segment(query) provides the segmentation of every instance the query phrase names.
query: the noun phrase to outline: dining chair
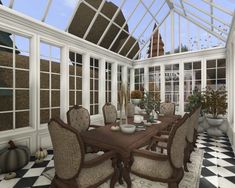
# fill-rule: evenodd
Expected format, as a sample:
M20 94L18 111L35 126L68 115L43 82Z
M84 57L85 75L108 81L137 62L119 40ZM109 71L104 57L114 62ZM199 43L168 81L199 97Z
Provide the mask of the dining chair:
M103 106L102 111L103 111L104 123L106 125L114 123L117 121L117 111L115 106L110 103L107 103Z
M89 129L90 128L96 128L100 126L95 125L91 125L90 122L90 115L88 111L88 110L81 106L75 105L67 112L67 120L69 125L70 125L74 128L79 132L85 131Z
M160 104L160 114L162 114L166 116L175 115L175 104L174 103L164 102Z
M177 122L177 124L173 128L169 137L167 147L167 154L161 154L151 151L145 149L141 149L133 150L132 154L133 158L133 163L131 167L131 173L132 173L140 177L145 178L152 181L157 181L161 182L168 183L168 187L178 187L181 180L182 180L184 173L183 167L184 151L186 142L185 139L188 123L188 117L187 115Z
M81 137L79 132L74 128L65 124L62 120L58 119L52 119L48 124L49 131L53 147L54 155L55 175L52 181L51 188L55 188L90 187L97 187L109 179L111 179L110 183L110 187L114 187L114 185L117 180L117 171L115 166L116 160L116 154L112 151L104 153L103 155L91 154L85 154L84 149L84 144Z

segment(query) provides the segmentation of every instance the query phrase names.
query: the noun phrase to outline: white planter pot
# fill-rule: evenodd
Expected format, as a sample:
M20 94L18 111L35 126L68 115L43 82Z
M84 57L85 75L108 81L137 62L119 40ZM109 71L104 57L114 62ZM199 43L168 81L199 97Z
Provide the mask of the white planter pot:
M219 127L221 124L222 126L222 124L224 121L224 119L220 119L210 118L208 117L206 118L209 125L213 127Z
M137 105L139 105L141 101L141 99L131 99L132 104Z
M204 116L199 116L198 121L199 124L203 122L204 120Z

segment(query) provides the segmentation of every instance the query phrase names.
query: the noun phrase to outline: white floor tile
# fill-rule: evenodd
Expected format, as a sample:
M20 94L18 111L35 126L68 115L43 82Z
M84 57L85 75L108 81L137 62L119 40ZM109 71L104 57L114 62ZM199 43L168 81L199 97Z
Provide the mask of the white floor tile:
M30 162L22 169L30 169L35 163L34 162Z
M205 177L208 181L216 187L218 187L219 183L218 181L218 177L216 176L211 176L209 177Z
M16 179L6 180L2 180L0 183L0 187L3 188L13 188L20 179L21 178L14 178Z
M50 185L51 183L51 181L47 178L44 176L40 176L36 181L33 186L37 186Z
M43 171L45 168L34 168L27 171L27 173L22 177L29 177L40 176Z
M219 187L222 188L234 188L235 186L233 183L226 179L222 177L219 177L219 181L218 179L219 183Z
M54 160L52 160L48 163L47 167L54 167Z
M220 176L225 177L234 176L234 174L230 171L222 167L218 167L218 171L219 175L222 175Z

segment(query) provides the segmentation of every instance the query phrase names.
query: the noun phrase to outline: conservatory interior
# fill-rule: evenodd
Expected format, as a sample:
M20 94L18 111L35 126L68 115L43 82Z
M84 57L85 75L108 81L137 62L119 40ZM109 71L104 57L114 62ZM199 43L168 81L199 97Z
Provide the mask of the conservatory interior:
M235 0L34 0L30 1L14 0L0 0L0 188L23 187L60 187L64 188L83 187L129 187L143 187L222 188L235 187L235 102L234 98L235 76Z

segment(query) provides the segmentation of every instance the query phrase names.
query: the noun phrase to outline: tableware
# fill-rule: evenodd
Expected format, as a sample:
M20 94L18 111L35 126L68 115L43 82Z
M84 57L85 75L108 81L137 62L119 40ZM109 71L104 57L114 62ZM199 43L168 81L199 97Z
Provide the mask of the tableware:
M144 119L144 117L140 115L134 115L134 123L141 123Z
M124 133L130 134L135 132L136 128L136 126L131 124L122 124L124 125L120 125L121 131Z
M159 116L164 116L164 114L159 114Z
M158 120L157 120L153 123L156 124L160 124L162 122Z
M111 129L113 131L119 131L120 129L120 127L118 126L111 126L110 130Z

